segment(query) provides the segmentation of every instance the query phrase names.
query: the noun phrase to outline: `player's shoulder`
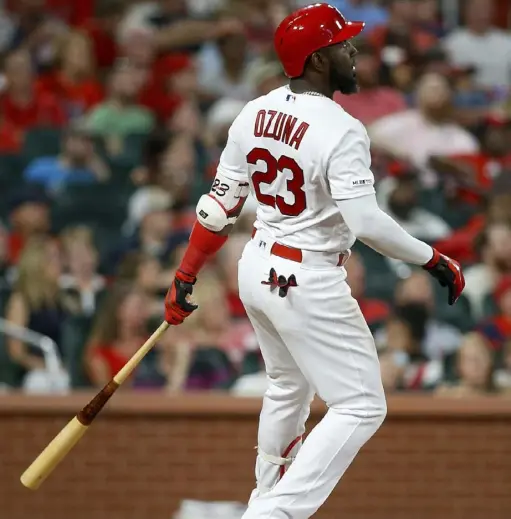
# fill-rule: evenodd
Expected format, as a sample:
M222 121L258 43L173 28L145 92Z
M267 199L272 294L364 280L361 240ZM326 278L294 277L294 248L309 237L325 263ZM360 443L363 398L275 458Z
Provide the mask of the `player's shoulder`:
M331 107L332 116L331 120L333 124L334 124L345 129L346 132L351 131L364 134L366 133L366 129L363 123L358 119L353 116L347 112L344 108L334 101L332 101L332 109Z
M244 135L249 135L246 131L253 126L258 114L261 110L268 110L268 108L278 109L279 103L284 96L285 98L285 87L279 87L264 95L258 97L246 103L242 110L239 113L230 129L236 134Z
M275 89L248 102L245 106L240 115L251 116L256 113L261 109L267 108L269 105L273 105L278 104L278 101L284 97L285 93L286 87L279 87Z

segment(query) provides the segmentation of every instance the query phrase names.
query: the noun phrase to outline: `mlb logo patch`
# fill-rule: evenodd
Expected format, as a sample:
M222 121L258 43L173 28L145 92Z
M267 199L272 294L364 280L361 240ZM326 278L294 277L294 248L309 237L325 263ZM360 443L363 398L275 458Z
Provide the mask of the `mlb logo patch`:
M296 99L296 97L294 95L290 94L289 93L286 97L286 101L290 102L294 102Z

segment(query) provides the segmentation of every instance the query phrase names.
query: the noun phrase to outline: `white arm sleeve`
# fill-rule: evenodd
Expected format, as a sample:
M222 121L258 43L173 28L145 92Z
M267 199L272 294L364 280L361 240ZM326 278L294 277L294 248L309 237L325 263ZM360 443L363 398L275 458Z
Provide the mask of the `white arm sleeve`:
M425 243L413 237L388 215L379 208L374 193L361 197L335 201L346 224L355 237L376 251L385 256L418 265L424 265L432 258L433 254L432 248Z

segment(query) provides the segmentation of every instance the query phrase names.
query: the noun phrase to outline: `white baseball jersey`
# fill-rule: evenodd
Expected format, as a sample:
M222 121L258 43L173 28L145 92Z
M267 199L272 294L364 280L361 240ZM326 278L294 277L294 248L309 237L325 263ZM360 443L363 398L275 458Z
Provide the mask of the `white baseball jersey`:
M363 125L328 97L311 94L295 94L286 85L248 103L231 126L227 145L222 154L210 195L220 200L230 215L236 211L236 199L248 182L252 193L258 202L256 228L266 230L276 241L292 247L313 251L340 252L350 248L356 240L344 222L335 201L359 197L374 193L374 178L370 168L369 138Z

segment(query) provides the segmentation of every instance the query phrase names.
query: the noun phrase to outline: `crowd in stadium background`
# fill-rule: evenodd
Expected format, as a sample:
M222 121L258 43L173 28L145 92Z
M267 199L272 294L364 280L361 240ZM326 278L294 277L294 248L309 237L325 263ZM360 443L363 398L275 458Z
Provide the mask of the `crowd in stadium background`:
M0 307L6 323L23 326L55 341L66 372L49 374L41 350L15 337L4 335L0 338L0 380L4 387L39 392L103 385L140 346L163 318L163 299L188 239L198 197L209 189L229 127L246 102L287 82L273 51L273 29L291 9L311 2L299 0L165 0L149 2L115 0L21 0L0 2L0 46L2 65L0 104ZM357 74L361 92L334 100L366 125L372 144L372 163L380 205L411 233L464 264L467 284L464 294L455 307L447 306L445 295L424 272L385 258L358 243L346 267L351 288L376 338L386 391L422 391L459 396L510 391L511 381L511 34L507 29L511 2L486 0L443 2L435 0L330 0L348 19L366 21L366 28L357 42ZM181 326L170 329L156 349L143 362L129 384L132 388L172 391L220 389L238 394L261 395L266 382L256 341L237 294L237 260L250 237L257 202L250 199L225 248L201 275L193 294L201 308Z

